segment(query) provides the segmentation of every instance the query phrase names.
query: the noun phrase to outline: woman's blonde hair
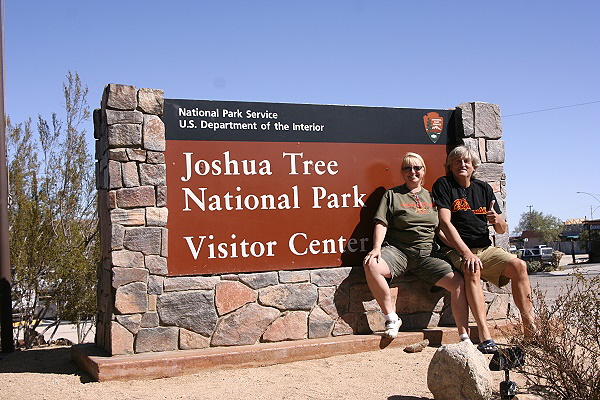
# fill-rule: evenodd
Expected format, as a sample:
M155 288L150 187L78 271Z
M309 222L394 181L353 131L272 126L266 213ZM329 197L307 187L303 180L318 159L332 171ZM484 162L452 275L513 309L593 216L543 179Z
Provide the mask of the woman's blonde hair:
M451 166L454 161L458 159L464 159L469 160L472 165L474 170L473 177L475 177L475 172L481 163L480 159L476 152L469 148L465 146L456 146L448 155L445 164L444 164L447 176L452 176Z
M423 167L423 173L421 181L421 184L425 183L424 182L424 178L426 171L426 165L423 158L418 154L413 152L409 152L404 155L402 162L401 167L407 166L422 165Z

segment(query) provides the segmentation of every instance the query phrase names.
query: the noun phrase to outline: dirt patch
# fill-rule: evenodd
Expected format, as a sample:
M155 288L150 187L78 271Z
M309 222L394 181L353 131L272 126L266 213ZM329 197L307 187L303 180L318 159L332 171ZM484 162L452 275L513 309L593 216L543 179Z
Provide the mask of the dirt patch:
M41 399L71 398L76 399L100 398L105 399L212 399L216 398L239 399L374 399L401 400L434 399L427 387L427 368L436 348L428 347L420 353L407 353L398 348L262 367L256 368L210 371L188 376L144 381L114 382L91 382L88 376L74 366L70 359L70 347L49 347L12 353L0 361L0 398ZM524 388L524 378L515 373L511 373L511 378ZM503 372L494 372L495 388L504 377Z

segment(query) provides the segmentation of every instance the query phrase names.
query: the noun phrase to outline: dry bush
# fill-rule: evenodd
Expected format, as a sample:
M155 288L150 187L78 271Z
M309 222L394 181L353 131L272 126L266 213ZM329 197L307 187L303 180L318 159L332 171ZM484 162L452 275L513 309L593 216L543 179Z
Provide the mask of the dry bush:
M577 273L570 283L564 286L556 300L550 304L545 300L545 293L534 288L534 306L537 318L537 329L531 338L524 338L520 324L515 325L513 330L507 334L511 343L522 347L525 351L525 364L520 371L525 375L532 390L538 390L550 393L561 399L600 400L600 276L589 278Z

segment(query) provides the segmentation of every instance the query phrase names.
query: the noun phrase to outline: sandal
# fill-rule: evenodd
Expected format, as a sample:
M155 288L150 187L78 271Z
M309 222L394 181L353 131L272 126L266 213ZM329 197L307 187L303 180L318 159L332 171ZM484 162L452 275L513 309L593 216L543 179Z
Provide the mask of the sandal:
M482 342L477 345L477 348L481 353L486 354L493 354L497 352L498 352L498 347L494 340L490 339Z

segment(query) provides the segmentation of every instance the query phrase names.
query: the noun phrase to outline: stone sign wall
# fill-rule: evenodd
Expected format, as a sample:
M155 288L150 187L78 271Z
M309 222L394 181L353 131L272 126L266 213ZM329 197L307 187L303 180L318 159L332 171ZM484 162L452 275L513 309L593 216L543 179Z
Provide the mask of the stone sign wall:
M362 267L339 267L304 270L238 273L204 276L168 276L167 225L168 213L165 158L165 129L161 118L164 98L162 90L136 88L132 86L109 84L105 89L100 108L94 111L97 169L97 181L102 257L98 272L98 317L95 344L113 355L193 349L215 346L231 346L366 333L383 329L384 319L367 286ZM504 145L501 136L499 106L483 103L464 103L457 107L460 141L478 151L484 163L478 170L478 177L491 183L503 211L505 207ZM431 293L425 283L403 279L392 283L392 290L405 330L453 324L447 291ZM489 319L505 318L511 309L508 291L496 289L496 293L486 292ZM499 235L494 239L497 245L508 246L508 235Z

